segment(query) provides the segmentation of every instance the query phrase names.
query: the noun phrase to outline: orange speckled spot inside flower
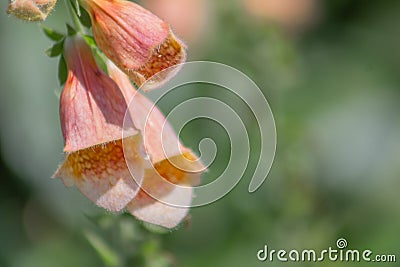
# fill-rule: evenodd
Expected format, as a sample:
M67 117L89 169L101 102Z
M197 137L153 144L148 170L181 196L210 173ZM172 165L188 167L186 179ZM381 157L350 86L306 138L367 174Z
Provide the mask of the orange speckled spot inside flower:
M122 142L123 141L119 140L114 142L90 148L73 153L67 156L67 163L70 167L75 178L78 179L87 176L91 176L96 177L99 179L108 175L108 176L119 170L119 169L126 168L125 160L122 148Z
M197 157L192 153L186 152L188 153L184 153L183 156L183 157L188 160L193 161L197 160Z
M175 166L167 159L163 161L154 165L154 167L159 175L166 179L170 182L176 184L182 181L185 176L185 172L184 171L179 169Z
M170 159L166 159L154 165L156 172L162 177L174 184L189 183L197 183L197 181L191 181L193 175L196 177L204 171L204 167L195 155L191 152L186 152L178 156Z
M158 47L154 49L153 53L148 62L136 70L129 72L129 76L134 82L140 86L147 80L156 74L168 68L179 64L185 62L186 58L185 45L179 40L171 33L165 41ZM171 75L170 71L165 71L158 76L154 78L154 82L161 81L167 79ZM174 69L171 70L173 73Z
M138 194L127 206L127 210L139 219L168 228L174 228L186 216L193 196L193 185L199 184L201 174L204 167L194 154L190 151L159 162L154 165L154 169L147 169L145 172L145 177L142 185L142 189ZM168 180L171 184L164 180ZM172 185L175 184L180 186Z
M75 184L80 191L97 205L111 211L120 211L134 198L138 191L143 178L143 162L139 152L140 136L127 137L123 142L130 148L125 151L125 155L122 147L122 140L120 140L89 148L69 154L54 176L62 179L66 185L70 185ZM137 169L134 179L130 171L125 160L133 161L129 164Z

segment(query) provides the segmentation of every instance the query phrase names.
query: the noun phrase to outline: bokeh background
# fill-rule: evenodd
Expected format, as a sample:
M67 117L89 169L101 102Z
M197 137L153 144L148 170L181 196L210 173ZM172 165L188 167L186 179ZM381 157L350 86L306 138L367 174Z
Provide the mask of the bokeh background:
M189 60L210 60L228 64L244 72L256 82L267 98L275 116L278 136L276 159L267 180L259 190L252 194L247 193L260 139L255 137L251 142L254 153L245 176L232 192L216 203L191 210L190 215L176 231L168 231L138 222L128 214L113 215L96 208L74 188L67 190L60 181L49 178L62 160L62 141L58 113L58 97L61 90L57 80L57 60L47 58L43 51L51 45L36 24L22 22L6 15L7 1L0 2L0 153L0 266L22 267L85 266L147 266L280 266L279 262L260 263L255 256L265 244L274 249L326 249L342 237L347 239L350 248L371 250L376 254L396 254L398 263L385 263L378 266L399 266L400 230L400 119L400 19L400 1L372 1L350 0L327 1L307 0L231 0L227 1L195 0L141 0L142 4L171 23L175 30L189 45ZM213 136L218 144L219 157L206 176L220 172L226 164L229 146L223 132L215 125L200 122L184 129L182 140L195 149L200 136ZM60 0L46 24L62 31L67 18L64 2ZM359 264L326 261L322 263L291 263L296 266L354 266ZM232 98L206 88L204 93L228 101ZM258 136L256 126L249 130L251 135Z

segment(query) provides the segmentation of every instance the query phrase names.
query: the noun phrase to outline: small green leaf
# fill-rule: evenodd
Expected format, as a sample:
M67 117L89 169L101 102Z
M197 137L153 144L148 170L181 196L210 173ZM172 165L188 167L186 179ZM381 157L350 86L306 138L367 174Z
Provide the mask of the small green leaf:
M97 47L97 45L93 37L88 35L84 35L83 37L88 45L92 48L96 49Z
M68 36L72 36L76 34L77 32L73 27L68 24L66 24L67 28L67 30Z
M92 49L94 53L93 53L97 64L104 72L108 74L108 70L104 55L102 53L99 49Z
M46 26L42 25L43 32L44 32L46 36L52 40L57 42L61 40L65 37L64 34L58 32L53 29L50 28Z
M62 85L66 83L68 73L67 66L64 56L61 56L59 61L58 68L58 78L61 86Z
M51 47L44 52L50 57L56 57L62 54L63 52L64 43L64 39L62 39L62 41L56 43Z
M85 9L81 8L80 11L81 9L81 16L80 14L79 18L82 24L83 25L88 28L92 27L91 26L91 20L89 15Z

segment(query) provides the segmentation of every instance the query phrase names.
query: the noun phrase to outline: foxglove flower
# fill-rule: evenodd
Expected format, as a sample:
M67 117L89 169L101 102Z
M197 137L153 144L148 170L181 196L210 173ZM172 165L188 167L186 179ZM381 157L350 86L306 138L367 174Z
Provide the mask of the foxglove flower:
M97 205L111 211L120 211L131 201L138 192L140 184L135 181L140 181L143 175L142 158L140 154L140 148L141 140L140 136L133 126L126 125L125 132L126 137L122 141L123 124L127 106L123 95L115 82L102 71L97 65L90 49L82 38L77 35L66 39L64 55L68 66L68 77L60 99L60 112L62 131L64 137L66 157L54 176L62 179L67 186L76 185L80 191ZM133 180L127 165L128 160L131 167L135 167L135 174L139 176ZM122 145L123 141L127 144L124 151Z
M100 49L122 70L139 86L155 74L172 66L182 63L186 60L185 44L175 37L168 24L147 10L136 4L125 0L82 0L81 3L90 15L92 23L92 28L94 37ZM174 73L176 69L170 68L171 71L165 71L157 80L153 86L157 86L158 82L162 82Z
M201 174L205 168L201 162L192 151L181 144L173 129L159 109L148 99L134 89L127 76L112 63L108 61L108 72L113 79L119 86L125 97L127 103L131 103L129 106L129 111L135 127L142 133L146 152L149 155L150 163L144 170L144 181L138 194L127 206L128 211L141 220L171 228L175 227L186 215L192 200L193 186L199 184Z
M13 0L9 5L7 11L8 14L12 14L16 17L23 20L32 21L42 21L46 19L53 9L56 3L56 0Z
M192 199L192 185L198 184L204 167L192 151L180 144L179 139L163 115L150 100L135 91L127 76L114 65L109 64L109 71L112 79L99 69L89 48L80 36L67 37L64 54L69 71L67 81L61 96L60 107L62 131L65 141L66 158L54 176L61 178L67 186L76 185L80 191L97 205L111 211L119 211L125 208L140 220L170 228L175 227L186 215ZM127 102L133 98L137 104L128 109ZM167 203L177 203L178 208ZM176 185L185 186L183 190Z

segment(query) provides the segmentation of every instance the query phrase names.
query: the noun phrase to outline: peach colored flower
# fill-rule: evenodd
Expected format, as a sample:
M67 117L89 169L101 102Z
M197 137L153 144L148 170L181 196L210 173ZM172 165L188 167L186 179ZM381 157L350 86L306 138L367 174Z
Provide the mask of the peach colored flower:
M67 80L60 99L60 109L61 125L65 143L64 150L67 154L65 160L54 175L62 179L67 186L76 185L80 191L97 205L111 211L120 211L132 200L139 190L139 185L132 178L125 160L130 160L137 169L136 174L141 173L143 161L139 153L141 138L133 126L127 128L127 136L125 140L127 149L123 150L122 141L123 122L127 107L126 103L122 94L115 82L109 77L97 66L90 49L82 38L78 36L66 38L64 54L69 71ZM135 180L140 182L140 176Z
M80 191L97 205L111 211L117 212L125 208L139 219L169 228L175 227L186 215L192 199L192 185L198 184L204 167L191 150L181 145L177 136L162 114L153 103L134 89L127 76L114 65L109 64L109 71L112 79L99 69L89 48L80 36L66 38L64 55L69 69L67 81L61 96L60 110L62 130L65 141L66 158L54 176L62 179L67 186L76 185ZM126 103L133 99L137 104L128 108ZM140 149L143 144L149 160ZM172 202L184 207L177 207L166 204ZM184 189L175 185L187 186Z
M205 168L201 162L192 151L181 144L173 129L159 109L147 98L135 90L130 82L128 77L112 63L108 61L108 71L113 80L118 84L126 99L127 103L133 103L128 107L135 127L140 130L143 136L145 151L150 156L151 165L146 168L144 172L144 179L140 192L127 206L128 211L141 220L164 226L170 228L175 227L186 215L192 199L193 185L198 185L200 181L200 177ZM170 206L166 203L173 203L182 207ZM185 188L175 186L175 185L186 186Z
M96 41L100 49L122 70L139 86L155 74L160 71L183 62L186 60L185 44L175 37L168 24L147 10L132 2L123 0L81 0L82 6L87 10L91 17L93 34ZM167 79L167 75L159 79Z
M9 5L7 11L8 14L12 14L16 17L23 20L32 21L42 21L46 19L53 9L56 3L56 0L13 0Z

